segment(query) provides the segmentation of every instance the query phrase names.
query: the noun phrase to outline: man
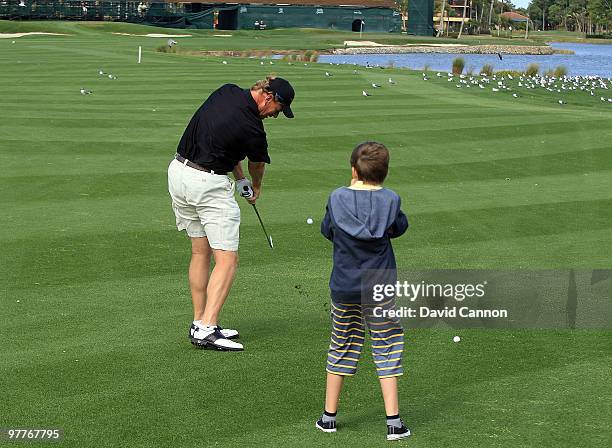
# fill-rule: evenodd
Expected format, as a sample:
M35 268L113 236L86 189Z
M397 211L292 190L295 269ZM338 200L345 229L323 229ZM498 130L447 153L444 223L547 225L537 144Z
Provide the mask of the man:
M168 169L168 183L178 230L185 230L191 241L191 259L189 267L189 278L194 314L194 319L189 331L189 338L196 347L230 351L243 351L243 345L231 340L238 337L237 330L223 329L219 326L219 315L232 285L238 261L240 210L234 196L235 187L251 205L260 197L265 166L270 161L263 119L277 116L281 110L286 117L294 118L290 105L294 97L294 90L287 80L270 76L246 90L232 84L224 85L212 93L191 119L178 145L177 152ZM248 157L248 171L252 180L245 178L241 161ZM216 265L210 273L211 255ZM227 175L233 172L234 182Z

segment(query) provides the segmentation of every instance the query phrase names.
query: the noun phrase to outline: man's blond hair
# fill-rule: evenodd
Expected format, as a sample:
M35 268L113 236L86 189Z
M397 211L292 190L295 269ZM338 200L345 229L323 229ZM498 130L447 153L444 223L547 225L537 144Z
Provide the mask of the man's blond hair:
M259 80L249 89L255 91L259 90L263 90L265 92L271 92L270 87L270 81L276 78L276 76L272 75L268 75L265 79L261 80Z

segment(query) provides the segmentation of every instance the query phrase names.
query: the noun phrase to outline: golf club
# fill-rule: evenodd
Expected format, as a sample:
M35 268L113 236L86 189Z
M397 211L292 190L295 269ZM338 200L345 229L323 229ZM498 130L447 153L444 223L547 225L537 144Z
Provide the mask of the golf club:
M273 243L271 236L269 236L266 230L263 222L257 208L255 204L251 204L253 207L261 225L263 231L270 247L272 249L274 248Z

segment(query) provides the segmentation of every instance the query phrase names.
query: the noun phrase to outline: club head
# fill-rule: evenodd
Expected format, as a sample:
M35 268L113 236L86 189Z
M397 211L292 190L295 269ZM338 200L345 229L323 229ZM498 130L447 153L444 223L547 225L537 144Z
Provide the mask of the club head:
M274 247L273 243L272 238L271 236L267 237L269 238L269 244L271 249L275 248Z

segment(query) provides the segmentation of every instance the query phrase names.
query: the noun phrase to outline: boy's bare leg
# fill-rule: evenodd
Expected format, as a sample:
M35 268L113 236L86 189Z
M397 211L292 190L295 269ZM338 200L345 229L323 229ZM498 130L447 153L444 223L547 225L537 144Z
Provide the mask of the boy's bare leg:
M192 298L194 317L194 321L202 319L206 304L206 291L208 286L211 257L212 252L206 237L200 238L191 238L192 248L192 253L189 268L189 280Z
M343 386L344 376L340 375L333 374L328 372L327 375L326 398L325 401L325 411L329 413L336 413L338 405L339 397Z
M399 414L398 391L397 381L397 377L392 377L388 378L384 378L380 379L380 383L385 407L386 415L389 416L394 416Z
M206 295L206 306L201 320L204 325L215 326L217 325L220 312L231 288L238 264L238 251L231 251L212 249L215 261L215 265L210 275Z

